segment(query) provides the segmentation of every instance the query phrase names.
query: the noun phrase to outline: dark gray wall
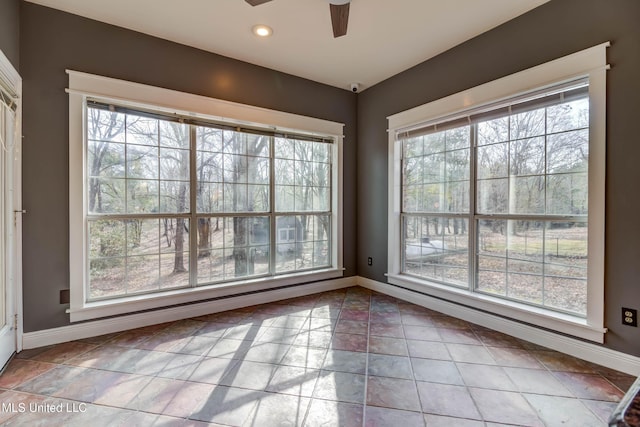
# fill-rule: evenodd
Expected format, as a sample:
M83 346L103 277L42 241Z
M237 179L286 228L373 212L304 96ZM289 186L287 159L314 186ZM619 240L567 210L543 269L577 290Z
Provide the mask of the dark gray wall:
M64 306L59 304L59 290L69 287L68 130L68 98L64 91L68 84L66 68L263 107L345 123L344 156L344 247L346 275L355 275L356 231L355 218L356 96L350 92L238 61L29 3L21 2L20 52L21 73L24 80L23 159L23 204L28 213L24 218L23 251L24 277L24 332L63 326L69 323Z
M358 100L358 221L358 275L385 282L387 250L387 116L551 60L606 41L613 42L607 54L612 68L608 73L607 114L606 279L606 347L640 356L640 329L621 325L621 305L640 308L640 223L638 219L640 204L637 188L640 182L640 147L637 126L640 109L640 2L636 0L553 0L536 9L360 93ZM373 267L366 266L369 255L374 258Z
M0 0L0 49L7 57L14 67L19 70L19 14L20 0Z

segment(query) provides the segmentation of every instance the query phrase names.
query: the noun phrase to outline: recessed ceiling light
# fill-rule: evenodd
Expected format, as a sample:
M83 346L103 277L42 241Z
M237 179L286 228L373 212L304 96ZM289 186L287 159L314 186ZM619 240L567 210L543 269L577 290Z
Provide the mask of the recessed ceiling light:
M252 29L253 33L257 36L262 37L267 37L271 35L272 35L273 31L271 27L264 25L255 25Z

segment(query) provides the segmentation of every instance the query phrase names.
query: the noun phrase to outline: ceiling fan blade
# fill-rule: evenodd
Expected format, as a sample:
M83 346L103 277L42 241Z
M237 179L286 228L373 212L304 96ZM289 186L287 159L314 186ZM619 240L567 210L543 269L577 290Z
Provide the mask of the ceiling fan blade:
M245 0L246 2L252 6L257 6L268 2L272 0Z
M349 9L350 3L345 4L341 5L330 4L330 9L334 38L340 37L346 35L347 31L349 13Z

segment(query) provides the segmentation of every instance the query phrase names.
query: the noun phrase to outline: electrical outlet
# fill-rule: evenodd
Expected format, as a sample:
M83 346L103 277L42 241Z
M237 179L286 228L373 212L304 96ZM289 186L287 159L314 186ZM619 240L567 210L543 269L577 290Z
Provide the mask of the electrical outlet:
M60 290L59 301L60 304L69 304L70 302L70 290L68 289L62 289L64 290Z
M373 260L372 262L372 257L368 257L368 258L367 262L369 266L372 266Z
M636 309L624 308L623 306L622 311L622 323L625 325L636 327L638 326L638 320L637 318L638 314Z

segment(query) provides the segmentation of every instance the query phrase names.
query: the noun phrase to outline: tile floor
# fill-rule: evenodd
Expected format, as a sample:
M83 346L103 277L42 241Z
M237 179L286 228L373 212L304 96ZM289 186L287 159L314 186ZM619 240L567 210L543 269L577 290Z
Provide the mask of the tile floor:
M0 425L51 426L193 426L216 425L247 426L471 426L602 426L634 378L399 300L356 287L117 333L19 353L0 377Z

